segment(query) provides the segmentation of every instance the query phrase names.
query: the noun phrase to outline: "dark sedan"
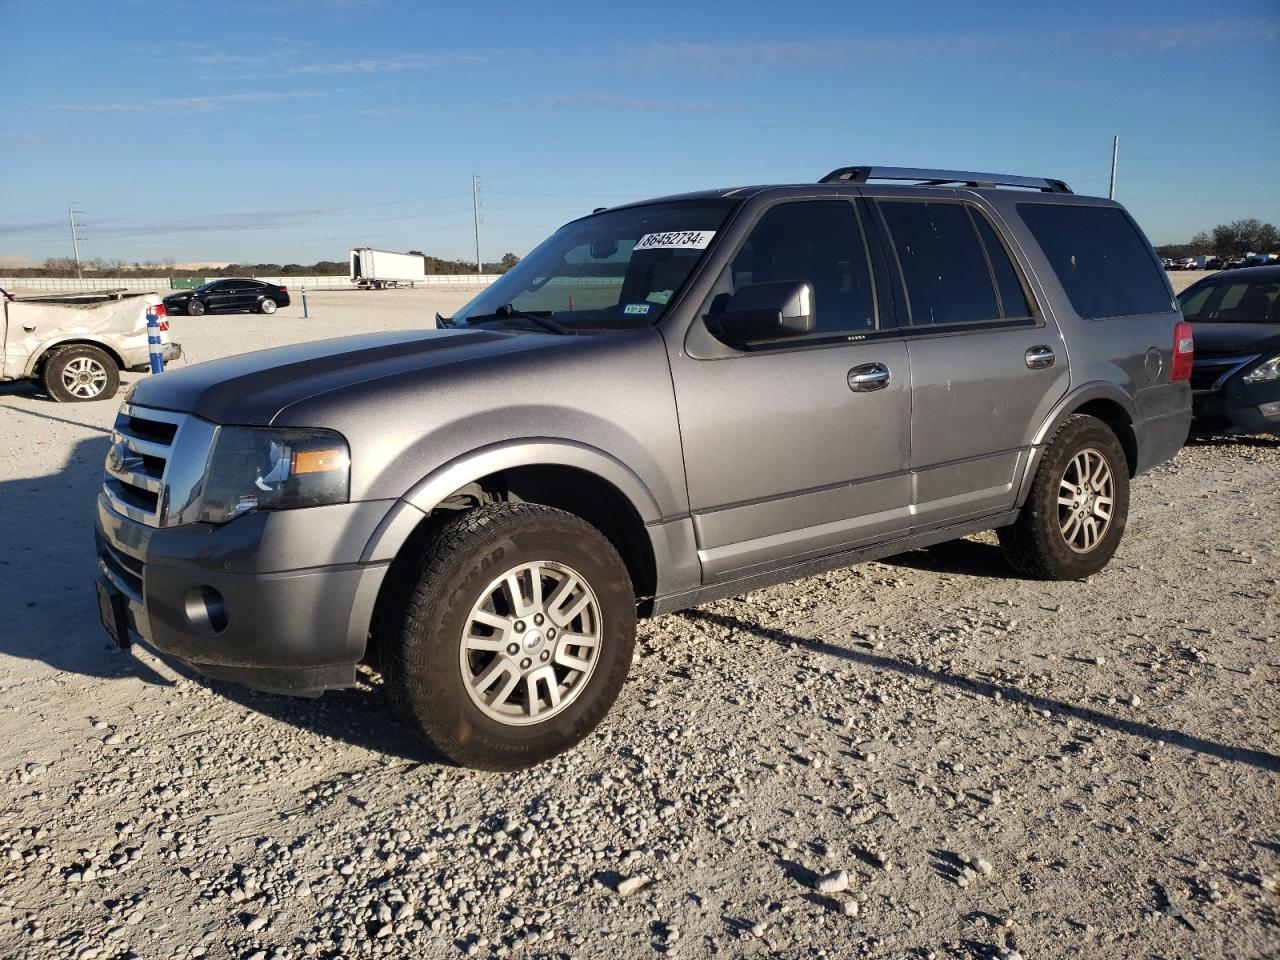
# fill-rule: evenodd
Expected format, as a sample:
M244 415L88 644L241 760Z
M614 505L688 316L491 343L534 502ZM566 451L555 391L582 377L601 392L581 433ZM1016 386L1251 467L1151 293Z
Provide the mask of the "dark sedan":
M168 313L198 316L208 313L253 312L272 314L279 308L291 304L287 288L253 279L226 278L211 281L190 291L175 292L163 300Z
M1195 343L1194 363L1191 384L1193 392L1193 434L1267 433L1280 434L1280 266L1261 266L1215 274L1200 281L1177 295L1185 318L1193 324Z

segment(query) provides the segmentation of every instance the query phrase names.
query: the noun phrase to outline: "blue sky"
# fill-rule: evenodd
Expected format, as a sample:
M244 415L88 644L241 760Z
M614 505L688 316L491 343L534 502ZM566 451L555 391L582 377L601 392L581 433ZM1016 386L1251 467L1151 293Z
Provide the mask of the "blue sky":
M1280 4L1178 2L1037 4L789 2L403 3L386 0L262 0L255 2L0 0L5 67L0 92L0 257L68 256L67 201L83 211L84 257L310 263L364 245L473 257L470 176L482 178L482 255L523 254L559 224L600 205L704 187L814 180L836 166L858 163L946 167L1061 177L1082 193L1106 194L1112 134L1121 136L1118 194L1156 243L1186 239L1193 231L1247 215L1280 223Z

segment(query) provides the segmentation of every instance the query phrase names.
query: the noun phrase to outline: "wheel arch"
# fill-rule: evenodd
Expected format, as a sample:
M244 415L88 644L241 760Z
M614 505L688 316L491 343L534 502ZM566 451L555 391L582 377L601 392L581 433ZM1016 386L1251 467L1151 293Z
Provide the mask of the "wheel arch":
M37 375L52 355L59 350L75 346L90 346L100 349L108 355L120 370L124 370L125 366L122 356L116 348L108 342L88 337L70 336L44 344L39 350L33 352L26 373L28 377Z
M1064 422L1071 416L1081 414L1095 417L1107 425L1116 436L1124 452L1130 478L1136 473L1138 462L1137 436L1134 428L1136 409L1133 399L1113 384L1101 382L1084 385L1065 396L1046 419L1032 441L1031 455L1021 481L1017 503L1020 507L1027 497L1044 449Z
M642 612L651 603L657 580L655 550L646 525L660 519L659 505L646 486L627 466L603 451L575 442L540 438L522 443L504 443L460 457L427 475L398 500L370 537L360 558L363 563L403 562L439 524L459 511L494 502L533 502L563 510L591 523L615 546L626 565ZM373 626L377 625L388 576L373 610Z

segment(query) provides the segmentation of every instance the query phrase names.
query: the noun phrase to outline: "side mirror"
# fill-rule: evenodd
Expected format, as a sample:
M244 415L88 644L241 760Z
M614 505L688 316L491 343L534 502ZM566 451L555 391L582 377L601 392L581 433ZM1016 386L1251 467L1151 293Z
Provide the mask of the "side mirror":
M705 319L709 331L719 340L733 346L784 339L809 334L813 329L812 305L813 291L808 281L775 281L744 286L731 296L722 311L708 314Z

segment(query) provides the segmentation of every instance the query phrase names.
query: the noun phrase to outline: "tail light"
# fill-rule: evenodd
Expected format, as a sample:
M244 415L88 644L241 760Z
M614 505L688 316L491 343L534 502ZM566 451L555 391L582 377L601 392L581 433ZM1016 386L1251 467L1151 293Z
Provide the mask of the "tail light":
M1189 322L1181 321L1176 324L1174 332L1174 344L1169 379L1171 383L1190 379L1192 371L1194 348L1193 328Z
M283 285L279 287L279 288L281 292L285 293L289 292L287 286L283 286Z

